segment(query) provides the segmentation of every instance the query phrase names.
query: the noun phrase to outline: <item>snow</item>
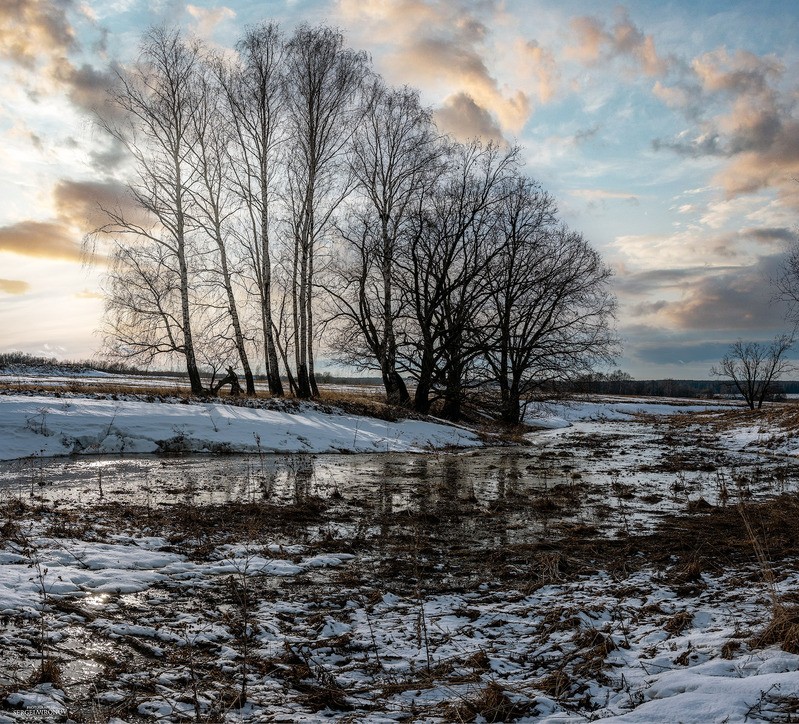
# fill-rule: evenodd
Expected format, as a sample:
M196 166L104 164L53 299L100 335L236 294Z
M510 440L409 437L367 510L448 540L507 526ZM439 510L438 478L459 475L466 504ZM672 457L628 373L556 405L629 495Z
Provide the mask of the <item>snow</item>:
M47 457L75 454L182 452L210 453L219 452L259 453L288 452L312 453L329 452L416 452L447 447L466 447L480 444L478 437L466 429L435 422L408 420L392 422L348 414L323 412L310 405L301 406L295 411L241 407L219 403L174 404L142 401L14 395L0 396L0 461L34 456Z
M688 403L684 400L655 398L624 398L599 397L595 398L579 399L561 403L546 403L530 406L524 421L534 427L542 429L559 429L571 427L575 422L596 421L630 421L641 415L664 416L711 410L730 409L730 403Z
M314 519L261 524L255 539L174 536L178 528L151 529L143 515L115 518L98 498L83 498L84 516L65 532L53 524L82 512L58 490L45 511L45 490L17 493L27 504L25 520L0 519L0 529L20 532L0 538L0 657L17 678L1 680L3 723L28 719L34 709L58 710L79 700L67 687L29 683L36 628L43 619L58 655L89 658L95 641L113 654L136 641L146 659L109 672L86 697L91 705L129 703L123 716L174 721L195 716L189 693L192 675L206 676L198 702L205 713L220 702L224 681L237 681L242 664L241 630L250 630L250 701L240 710L229 704L218 721L318 721L322 719L382 722L415 717L419 721L485 720L462 707L495 684L526 713L513 720L539 723L600 721L633 723L786 720L781 701L799 698L799 655L752 642L772 614L769 590L755 558L704 568L694 592L679 591L669 570L630 558L631 568L560 574L555 566L545 585L526 585L547 562L531 550L522 576L499 581L491 558L514 547L513 527L495 540L490 521L508 513L484 503L480 488L469 520L486 536L485 563L470 568L468 583L446 581L456 567L444 556L474 541L455 539L452 549L436 550L437 538L449 525L467 531L454 510L462 469L450 466L455 475L421 481L441 496L419 504L441 522L392 520L396 509L368 519L365 490L352 495L342 478L338 509L326 508ZM0 396L0 454L39 447L54 455L115 449L150 451L178 432L187 449L208 451L221 442L246 452L269 451L287 442L291 449L349 449L415 451L438 443L476 445L469 431L430 423L388 423L301 407L298 412L236 408L218 404L177 404ZM546 417L572 426L530 436L554 460L590 490L630 507L631 530L636 531L634 507L685 506L688 495L707 494L715 479L699 471L650 470L663 456L685 452L698 433L688 426L670 448L661 446L666 426L635 421L640 413L664 416L707 406L605 400L558 407ZM797 442L758 425L746 425L717 432L731 458L713 458L722 473L731 460L761 464L760 451L772 441L779 452L796 450ZM519 456L510 502L520 509L534 498L523 477L541 461ZM340 691L353 713L336 708L309 709L304 690ZM799 585L795 561L781 561L775 572L779 595L789 596ZM483 450L441 457L467 460L488 479L493 459ZM417 581L391 575L391 563L414 557L420 567ZM565 671L576 688L562 696L544 684L553 671ZM243 587L252 597L252 621L244 627L236 596ZM544 532L557 552L554 512ZM584 641L594 635L608 646L598 655ZM645 502L653 490L664 494L660 503ZM623 498L625 484L635 488L636 499ZM80 625L84 638L68 639ZM669 493L676 479L684 488ZM88 522L85 536L74 531ZM189 670L195 656L203 665Z

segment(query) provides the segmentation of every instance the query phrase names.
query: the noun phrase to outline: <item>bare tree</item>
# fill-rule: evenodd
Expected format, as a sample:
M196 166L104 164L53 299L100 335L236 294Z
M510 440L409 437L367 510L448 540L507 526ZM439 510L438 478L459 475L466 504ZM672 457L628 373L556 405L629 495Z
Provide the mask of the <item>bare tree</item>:
M179 32L156 27L145 35L138 60L128 71L119 71L116 85L110 91L110 102L123 120L101 122L106 130L125 147L135 163L136 177L128 185L131 196L141 213L134 216L119 209L107 209L108 222L99 232L112 235L116 241L114 273L107 288L112 295L107 306L110 332L123 356L139 356L149 360L160 355L183 355L193 393L200 394L203 388L197 364L192 324L191 265L195 250L192 243L192 190L198 182L196 170L189 161L195 141L196 75L199 62L199 48L185 40Z
M608 287L612 272L580 234L554 225L554 205L551 198L528 179L518 179L503 203L502 232L506 242L492 261L490 315L496 326L487 326L486 359L492 379L498 381L501 398L501 419L510 424L520 423L525 400L540 386L557 381L574 379L598 364L612 361L618 342L612 324L617 302Z
M236 151L233 167L233 187L243 202L245 211L241 237L248 256L259 306L266 372L271 396L282 396L283 392L273 328L272 296L273 292L271 235L274 214L273 187L279 164L281 148L285 140L281 127L283 119L282 87L284 80L284 39L277 24L267 23L248 29L238 44L239 61L232 66L221 63L217 64L217 74L223 88Z
M429 411L434 388L442 388L445 416L455 420L459 417L468 368L480 352L479 339L480 317L488 291L485 273L492 256L496 251L494 228L496 207L505 191L505 180L513 174L517 164L518 150L474 141L466 145L454 145L450 152L449 167L416 216L414 233L396 263L402 270L402 290L411 308L412 322L402 346L402 360L405 367L417 380L414 404L416 410L425 414Z
M368 69L367 54L345 48L343 37L339 31L324 26L313 28L304 25L297 28L286 47L286 87L287 118L291 144L287 158L288 200L293 251L292 272L292 313L295 330L294 341L298 394L305 398L318 395L314 372L313 290L317 247L335 209L350 189L339 175L344 149L357 123L359 111L356 97Z
M196 140L189 157L198 177L198 182L191 192L194 202L194 214L197 225L213 243L216 253L208 271L212 279L217 279L224 296L224 312L232 332L232 340L244 372L246 393L252 396L256 394L253 375L247 352L245 335L240 316L233 281L234 275L229 252L235 215L240 211L241 201L231 190L235 163L229 154L233 136L228 116L224 115L220 88L208 69L204 68L197 76L197 100L192 118ZM209 359L217 359L219 355L212 354Z
M508 192L500 203L498 232L505 242L501 251L487 271L491 279L491 299L489 305L493 313L493 329L487 329L486 360L493 374L491 379L499 381L502 419L511 424L518 424L524 376L527 371L527 360L523 358L521 346L535 346L534 335L527 328L536 315L528 315L528 298L536 282L547 278L543 268L548 262L547 256L550 244L544 243L556 220L555 200L529 179L520 176L508 181Z
M746 342L740 339L730 346L729 350L718 366L711 368L711 375L727 379L731 385L741 394L750 409L760 409L763 403L773 391L775 382L795 366L785 357L793 346L794 340L793 335L781 335L774 338L770 343Z
M395 325L400 315L395 264L399 246L406 242L412 217L442 167L442 148L429 111L420 105L418 91L409 88L389 89L380 78L371 81L366 95L364 116L353 137L349 155L350 169L357 183L357 199L339 232L347 244L337 277L344 284L335 294L339 318L344 321L339 347L351 361L372 366L375 360L380 369L389 404L407 405L411 401L404 381L397 369L397 343ZM347 251L354 252L352 260L347 258Z

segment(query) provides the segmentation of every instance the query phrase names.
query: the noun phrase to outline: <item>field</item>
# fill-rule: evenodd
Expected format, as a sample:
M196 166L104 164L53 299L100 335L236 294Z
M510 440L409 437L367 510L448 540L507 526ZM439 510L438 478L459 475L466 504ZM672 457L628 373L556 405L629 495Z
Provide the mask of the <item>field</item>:
M53 455L69 448L85 420L101 418L79 457L26 456L0 464L0 657L0 722L21 721L47 708L46 721L129 722L162 721L566 721L681 722L794 721L799 717L799 468L795 465L797 412L790 404L751 414L734 406L688 405L676 400L592 399L534 411L541 430L526 434L521 445L499 446L483 433L483 446L465 429L450 432L471 448L441 451L442 431L423 438L417 420L407 429L381 419L364 449L368 419L299 407L279 413L335 427L352 455L330 454L329 438L303 455L276 455L255 447L229 455L193 454L226 427L180 421L186 451L142 450L145 455L114 454L113 440L150 440L134 426L142 400L88 398L61 390L60 397L0 395L0 423L26 431L13 445L36 439ZM230 424L232 442L246 439L238 425L275 425L274 409ZM152 411L191 407L155 401ZM37 409L52 407L39 424ZM98 402L111 405L103 419Z

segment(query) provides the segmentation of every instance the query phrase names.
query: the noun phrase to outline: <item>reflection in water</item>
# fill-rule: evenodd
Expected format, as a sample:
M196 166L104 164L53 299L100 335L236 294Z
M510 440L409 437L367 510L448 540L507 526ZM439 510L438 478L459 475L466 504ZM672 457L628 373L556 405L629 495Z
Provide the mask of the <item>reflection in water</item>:
M121 502L143 506L199 505L265 501L276 504L301 506L311 498L359 505L378 515L388 517L406 512L421 512L432 516L451 518L461 507L490 509L497 501L524 497L540 484L537 474L524 472L530 456L528 452L505 449L456 454L264 455L214 457L210 456L161 457L155 456L72 458L27 460L0 464L0 490L20 496L34 495L62 506Z
M82 600L82 604L87 606L100 608L108 604L110 600L110 595L106 593L96 593L85 596Z
M0 497L15 496L55 503L61 507L122 503L145 506L202 505L263 501L278 505L302 506L310 500L321 500L367 517L378 516L386 522L407 513L421 513L433 524L474 532L500 516L497 544L548 534L551 525L563 523L597 526L603 531L652 524L664 513L682 511L688 499L701 497L715 505L727 504L717 477L698 472L619 472L610 454L613 445L630 444L624 439L603 443L603 457L592 455L590 446L571 443L568 448L554 437L549 445L525 448L493 448L457 453L406 454L392 453L343 455L156 456L51 458L27 459L0 464ZM623 492L626 505L621 521L616 500ZM788 474L777 476L783 488L792 487ZM667 494L680 489L679 496Z

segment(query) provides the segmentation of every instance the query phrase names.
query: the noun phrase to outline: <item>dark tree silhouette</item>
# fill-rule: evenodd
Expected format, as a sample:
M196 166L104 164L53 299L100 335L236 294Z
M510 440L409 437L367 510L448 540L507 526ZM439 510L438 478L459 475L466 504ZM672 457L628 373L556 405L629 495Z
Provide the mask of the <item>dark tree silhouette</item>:
M730 346L729 350L717 367L711 368L711 375L726 379L743 397L750 409L760 409L763 403L773 391L775 382L795 366L785 357L792 347L795 339L790 335L780 335L769 343L738 340Z

